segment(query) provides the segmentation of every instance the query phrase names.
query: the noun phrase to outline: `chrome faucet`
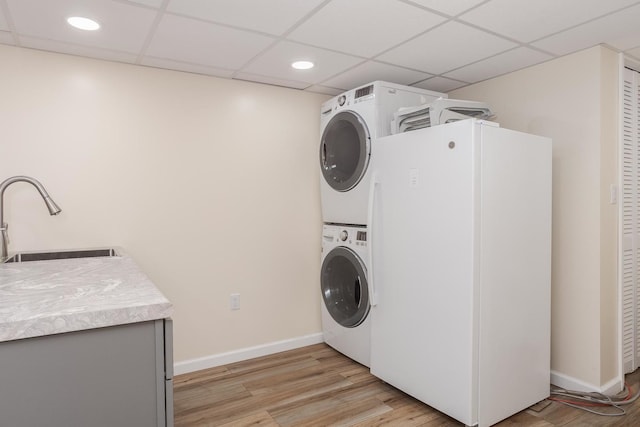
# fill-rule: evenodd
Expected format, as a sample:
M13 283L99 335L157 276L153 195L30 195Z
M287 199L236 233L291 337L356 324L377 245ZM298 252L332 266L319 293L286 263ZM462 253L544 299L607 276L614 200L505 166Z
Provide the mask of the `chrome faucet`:
M45 189L40 182L35 179L25 176L15 176L7 179L0 184L0 259L0 263L4 262L8 256L8 225L4 221L4 201L3 203L4 192L8 186L16 182L27 182L33 185L38 191L42 197L49 211L50 215L56 215L62 211L55 202L50 197Z

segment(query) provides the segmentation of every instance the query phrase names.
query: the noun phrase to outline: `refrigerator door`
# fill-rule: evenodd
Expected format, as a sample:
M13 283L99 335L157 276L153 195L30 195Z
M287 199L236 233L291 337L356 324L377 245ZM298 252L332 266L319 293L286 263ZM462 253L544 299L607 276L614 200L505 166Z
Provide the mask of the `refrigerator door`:
M382 138L377 143L376 184L370 226L374 236L370 243L373 258L371 267L377 304L371 308L371 373L424 402L468 425L491 425L547 397L549 393L551 216L551 143L549 139L491 126L474 119Z
M477 344L475 340L478 311L473 285L477 263L474 246L478 238L474 224L478 206L476 202L478 164L473 136L474 121L469 120L385 137L376 142L377 157L376 172L378 182L373 203L372 227L374 237L371 248L373 255L372 263L377 305L372 307L371 372L388 383L468 425L477 423L476 390Z
M504 129L481 126L480 130L481 138L481 185L482 191L479 228L482 236L478 249L480 256L480 279L478 283L480 301L478 379L478 419L480 426L491 425L549 396L550 366L550 301L551 253L551 141L546 138Z

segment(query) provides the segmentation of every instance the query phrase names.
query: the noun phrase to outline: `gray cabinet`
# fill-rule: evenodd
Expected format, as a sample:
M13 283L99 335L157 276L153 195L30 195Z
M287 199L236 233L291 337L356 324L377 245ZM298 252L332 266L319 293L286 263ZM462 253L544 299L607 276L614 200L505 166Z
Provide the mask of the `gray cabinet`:
M17 427L47 426L52 427L147 427L173 427L173 394L172 323L170 318L4 342L0 343L0 424Z

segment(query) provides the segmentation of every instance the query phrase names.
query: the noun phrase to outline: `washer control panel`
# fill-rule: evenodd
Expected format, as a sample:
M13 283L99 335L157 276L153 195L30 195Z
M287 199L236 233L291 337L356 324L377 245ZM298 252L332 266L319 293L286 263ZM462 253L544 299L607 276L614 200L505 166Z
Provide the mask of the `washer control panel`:
M342 245L346 245L367 246L367 231L365 226L354 226L335 224L325 224L323 227L323 241L328 244L332 243Z

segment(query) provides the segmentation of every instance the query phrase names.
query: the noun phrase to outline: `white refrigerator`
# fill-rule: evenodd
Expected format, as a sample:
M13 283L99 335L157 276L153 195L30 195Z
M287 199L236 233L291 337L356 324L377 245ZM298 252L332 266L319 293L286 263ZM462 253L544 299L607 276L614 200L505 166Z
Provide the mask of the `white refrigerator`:
M494 123L471 119L381 138L375 142L376 156L370 190L369 223L371 322L371 373L388 383L467 425L489 426L549 396L550 372L551 185L552 159L550 139L501 128Z

